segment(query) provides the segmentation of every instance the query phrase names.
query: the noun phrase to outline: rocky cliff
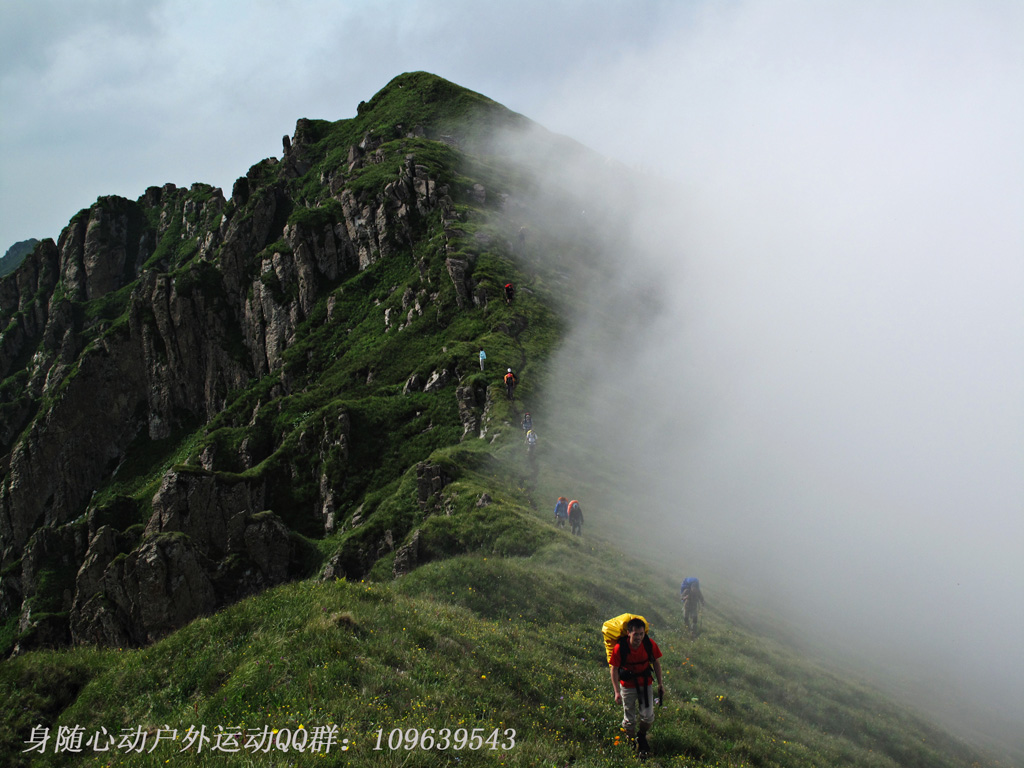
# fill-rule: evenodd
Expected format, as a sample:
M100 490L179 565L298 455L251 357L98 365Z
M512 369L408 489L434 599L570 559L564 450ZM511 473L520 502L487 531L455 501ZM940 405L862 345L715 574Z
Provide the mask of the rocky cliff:
M469 175L466 148L481 140L480 125L517 124L521 119L482 97L420 72L398 78L347 121L299 121L280 158L261 161L234 184L230 199L208 185L150 187L138 200L104 197L74 217L57 240L41 241L16 272L0 282L0 619L15 627L16 650L69 643L143 644L246 594L316 571L323 559L315 541L347 529L353 533L332 561L335 570L354 577L399 545L413 527L406 514L356 531L367 517L368 493L417 469L422 477L432 449L480 433L488 385L446 347L445 330L461 315L480 317L497 292L494 273L474 274L479 255L510 250L513 243L466 226L479 212L508 203ZM408 442L398 457L376 430L408 424ZM522 328L513 321L503 325L510 336Z

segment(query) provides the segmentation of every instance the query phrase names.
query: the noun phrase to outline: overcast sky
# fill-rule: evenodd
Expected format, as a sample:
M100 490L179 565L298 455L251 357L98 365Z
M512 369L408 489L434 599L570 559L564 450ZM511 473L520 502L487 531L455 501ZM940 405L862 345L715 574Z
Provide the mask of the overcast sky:
M784 582L793 592L792 617L880 657L884 669L921 665L925 675L956 681L951 694L1024 713L1024 554L1024 4L1014 0L813 2L806 0L563 2L264 0L3 0L0 11L0 252L23 238L57 237L72 215L106 193L136 199L150 185L210 183L225 190L255 162L276 155L298 118L344 119L398 73L426 69L468 87L601 152L673 182L682 191L640 220L659 243L649 264L671 288L656 334L633 345L645 410L620 413L675 482L655 489L708 551L728 552L750 584ZM861 584L889 597L870 626L857 607ZM951 620L949 599L964 590L972 608Z
M427 70L447 78L540 121L554 114L566 83L602 62L638 54L664 35L664 25L681 23L689 15L684 2L535 2L291 0L4 0L0 8L0 247L25 238L57 237L72 215L106 193L138 198L149 185L210 183L230 193L232 182L262 158L281 155L281 136L292 134L297 118L341 119L354 116L356 107L402 71ZM587 124L586 115L573 113L549 128L570 133Z

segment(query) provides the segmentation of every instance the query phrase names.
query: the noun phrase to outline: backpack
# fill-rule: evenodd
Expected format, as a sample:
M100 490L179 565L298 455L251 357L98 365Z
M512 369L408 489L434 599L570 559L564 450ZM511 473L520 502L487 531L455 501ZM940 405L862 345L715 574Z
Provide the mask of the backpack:
M645 627L649 632L649 625L641 615L624 614L605 622L602 628L605 642L607 659L610 666L613 652L618 646L620 662L624 663L630 651L628 636L625 631L625 626L631 619L638 618L644 622ZM627 671L623 665L619 667L619 681L637 680L639 685L645 692L652 679L654 655L652 640L646 632L642 644L647 657L644 667L637 671Z
M643 616L626 613L604 622L602 630L606 651L607 661L610 665L612 654L615 648L623 638L628 638L625 631L625 626L630 620L635 618L643 621L646 629L650 629L649 624ZM645 636L645 646L647 647L649 656L651 655L651 647L649 643L649 637Z

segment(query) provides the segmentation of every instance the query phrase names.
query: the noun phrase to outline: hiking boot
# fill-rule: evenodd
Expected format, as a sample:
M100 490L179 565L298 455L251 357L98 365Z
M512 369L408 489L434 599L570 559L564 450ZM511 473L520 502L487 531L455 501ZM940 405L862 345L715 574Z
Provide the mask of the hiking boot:
M637 752L640 757L644 758L650 755L650 747L645 733L640 733L637 738Z

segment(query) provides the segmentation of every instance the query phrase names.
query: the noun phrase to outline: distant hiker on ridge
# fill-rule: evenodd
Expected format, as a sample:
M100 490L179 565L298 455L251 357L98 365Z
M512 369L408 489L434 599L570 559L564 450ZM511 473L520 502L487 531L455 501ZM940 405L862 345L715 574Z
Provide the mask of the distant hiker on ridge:
M560 528L564 528L567 520L568 520L568 499L561 495L557 500L554 510L554 514L556 522L556 527Z
M568 506L568 518L572 534L580 536L583 522L583 516L579 502L576 500L571 500Z
M504 284L504 294L506 303L510 305L513 303L515 295L515 289L512 283L511 282Z
M684 623L688 628L693 636L697 636L701 607L706 603L700 588L699 579L695 577L686 577L681 584L681 600L683 604L684 618Z
M528 458L531 462L535 461L535 451L537 443L537 433L531 429L527 431L526 436L527 454Z
M528 432L533 428L532 417L530 413L526 412L523 419L521 423L522 429Z
M514 401L514 390L518 382L516 375L513 373L511 368L508 368L504 378L504 382L506 389L507 396L510 401Z
M481 348L479 352L479 357L480 371L484 371L486 356L485 351Z

